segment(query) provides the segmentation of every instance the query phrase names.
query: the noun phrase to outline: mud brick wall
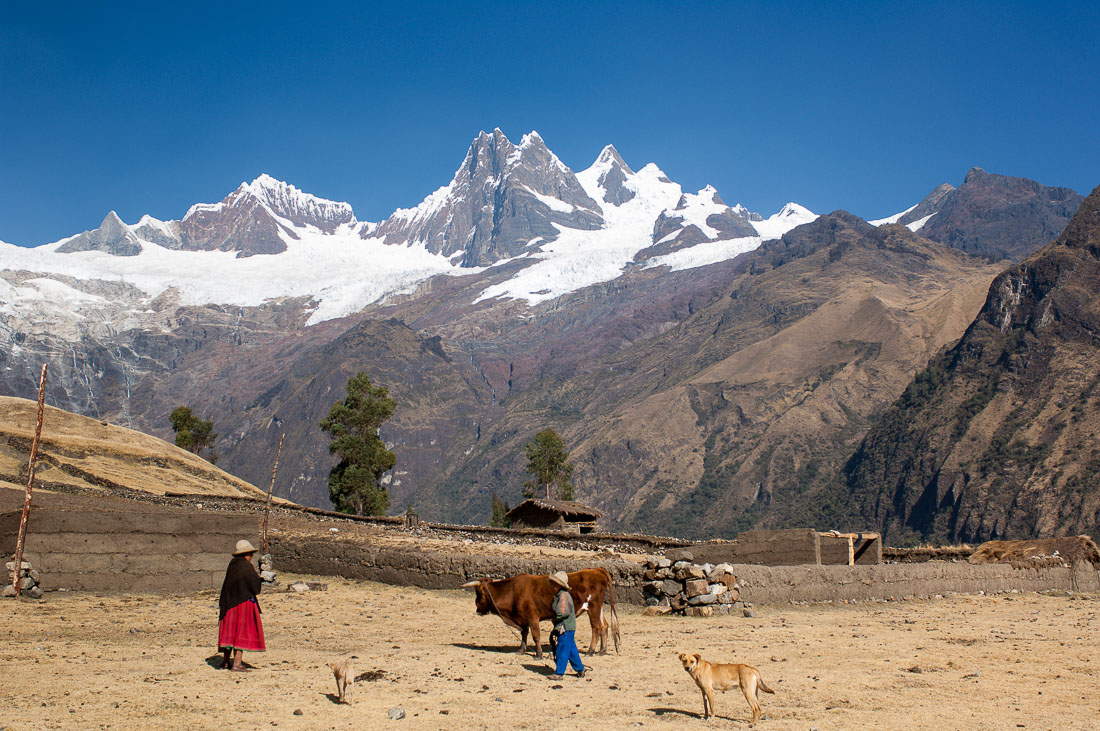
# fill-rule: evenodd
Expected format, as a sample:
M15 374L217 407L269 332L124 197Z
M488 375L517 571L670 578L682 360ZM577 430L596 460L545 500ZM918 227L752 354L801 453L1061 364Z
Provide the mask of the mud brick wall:
M787 529L783 530L765 530L740 533L735 541L709 541L692 546L690 550L696 563L706 563L755 564L777 566L821 563L821 545L819 533L811 529Z
M197 514L161 510L113 512L49 510L31 512L24 554L42 574L42 588L47 591L61 589L107 592L151 592L178 593L219 589L236 540L244 538L257 544L259 531L256 515ZM0 553L10 555L15 549L20 513L0 514Z
M1015 568L1007 564L972 565L964 562L931 561L917 564L885 564L874 566L796 566L790 567L734 566L743 599L760 604L783 604L791 602L854 601L917 599L955 593L1062 590L1089 592L1100 591L1100 576L1091 564L1080 564L1075 568Z
M371 580L398 586L414 586L431 589L455 589L465 582L482 577L501 578L522 573L547 574L557 571L574 572L585 568L604 567L611 573L616 602L641 603L645 568L643 564L596 560L569 560L429 551L412 548L381 547L333 539L288 539L277 536L268 538L275 565L283 572L340 576L346 578Z

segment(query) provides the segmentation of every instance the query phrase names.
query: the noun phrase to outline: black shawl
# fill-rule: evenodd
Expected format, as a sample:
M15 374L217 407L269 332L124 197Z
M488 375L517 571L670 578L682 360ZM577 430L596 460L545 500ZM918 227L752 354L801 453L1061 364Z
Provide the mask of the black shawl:
M234 607L255 597L261 592L262 584L260 577L251 563L244 556L236 556L229 562L221 590L219 601L219 621L224 618L227 612Z

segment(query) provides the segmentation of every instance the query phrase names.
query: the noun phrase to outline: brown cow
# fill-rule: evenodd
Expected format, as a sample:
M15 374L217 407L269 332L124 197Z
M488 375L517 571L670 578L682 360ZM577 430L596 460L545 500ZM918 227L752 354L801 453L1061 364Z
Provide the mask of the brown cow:
M476 592L476 610L479 615L496 614L509 626L519 630L521 634L520 653L526 653L527 635L530 630L537 658L543 657L539 621L555 618L551 603L558 588L548 580L547 575L521 574L510 578L495 580L484 578L462 584L463 588L474 588ZM619 652L620 636L610 573L604 567L569 573L568 577L571 594L578 614L582 613L587 605L592 634L588 655L595 653L597 637L600 642L600 654L605 654L608 629L610 628L616 651ZM603 610L605 600L609 611L605 621Z

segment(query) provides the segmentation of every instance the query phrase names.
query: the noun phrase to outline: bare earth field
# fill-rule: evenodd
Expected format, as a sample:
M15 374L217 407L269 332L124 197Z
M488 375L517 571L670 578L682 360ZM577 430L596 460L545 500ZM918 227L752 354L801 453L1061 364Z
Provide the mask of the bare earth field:
M552 682L548 661L518 655L513 634L495 617L476 617L471 594L327 579L329 591L300 594L274 592L261 598L269 652L245 654L256 670L246 675L215 670L216 592L180 596L51 594L41 602L0 601L0 728L283 728L300 729L413 728L621 729L626 728L747 728L750 710L738 690L717 696L718 718L703 722L701 697L675 657L678 651L701 652L706 659L754 663L776 695L761 694L765 729L1096 729L1100 715L1096 645L1100 596L955 596L937 601L757 608L758 618L678 618L641 616L635 607L621 607L623 654L592 657L589 677ZM346 654L359 655L357 672L382 676L355 684L351 705L336 705L331 673L322 663ZM588 641L587 620L581 619L578 637L583 651ZM408 714L403 721L390 721L387 712L399 706Z

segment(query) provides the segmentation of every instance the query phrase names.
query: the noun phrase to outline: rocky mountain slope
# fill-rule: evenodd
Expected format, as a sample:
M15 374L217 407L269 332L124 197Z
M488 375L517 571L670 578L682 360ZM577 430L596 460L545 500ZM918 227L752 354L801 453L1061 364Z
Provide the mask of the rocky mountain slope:
M877 525L895 540L967 541L1072 534L1100 530L1100 447L1095 439L1100 425L1100 191L1099 187L1085 200L1059 239L994 279L983 307L958 344L931 362L876 424L845 467L844 480L834 485L816 509Z
M1029 179L988 173L976 166L968 172L962 185L956 188L947 183L940 184L917 205L901 213L874 223L900 223L930 239L994 261L1004 259L1020 260L1043 246L1061 233L1084 198L1072 189L1046 186Z
M571 369L549 369L569 360L563 354L609 338L582 331L554 341L556 357L548 365L533 364L542 376L511 397L489 440L481 443L433 500L451 500L458 515L477 515L486 496L462 490L462 485L491 485L513 500L523 479L523 444L540 425L554 425L572 446L581 494L612 516L617 525L687 536L728 535L753 525L778 524L819 486L815 479L837 469L858 442L871 416L896 398L919 365L960 335L977 311L997 268L923 239L896 225L877 229L851 215L837 211L731 262L695 270L681 281L683 301L641 299L649 319L665 323L662 328L587 354ZM592 309L608 307L616 294L596 291L587 296ZM649 294L643 282L631 282L631 290ZM618 335L630 322L619 320L612 331Z

